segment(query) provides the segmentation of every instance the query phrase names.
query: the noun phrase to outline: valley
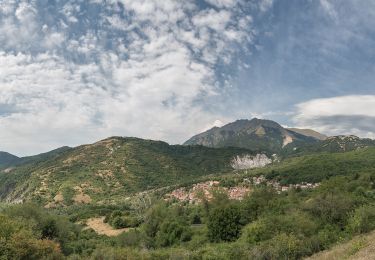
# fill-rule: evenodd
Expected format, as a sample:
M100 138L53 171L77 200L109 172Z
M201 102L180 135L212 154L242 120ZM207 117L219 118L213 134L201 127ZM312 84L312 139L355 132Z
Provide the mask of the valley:
M0 236L6 240L1 245L10 258L17 257L19 247L25 247L24 255L30 255L32 251L36 259L54 255L55 259L141 259L249 259L299 259L310 256L314 259L322 259L331 253L320 252L358 236L364 236L375 229L375 147L374 140L348 136L318 138L316 132L288 130L274 122L256 119L248 121L238 121L223 127L223 132L214 128L214 136L195 137L183 145L170 145L165 142L124 137L111 137L94 143L71 148L65 147L40 155L24 158L19 158L6 153L0 154L1 163L0 176ZM212 140L221 140L217 145Z

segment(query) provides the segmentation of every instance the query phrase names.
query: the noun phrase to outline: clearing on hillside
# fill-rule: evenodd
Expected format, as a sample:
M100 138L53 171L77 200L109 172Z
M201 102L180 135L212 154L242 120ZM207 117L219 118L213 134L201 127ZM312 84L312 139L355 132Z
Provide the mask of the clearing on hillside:
M105 217L100 217L98 218L92 218L88 219L86 223L87 227L92 229L97 233L100 235L104 235L114 237L112 236L117 236L131 229L127 228L119 229L115 229L108 224L104 222Z

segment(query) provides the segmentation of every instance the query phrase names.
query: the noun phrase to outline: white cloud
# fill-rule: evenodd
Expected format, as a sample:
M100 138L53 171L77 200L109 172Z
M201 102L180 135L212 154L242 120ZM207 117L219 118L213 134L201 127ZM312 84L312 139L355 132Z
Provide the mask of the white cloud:
M220 8L224 7L228 8L233 7L240 1L237 0L204 0L208 3L215 6Z
M217 11L216 11L212 9L208 9L210 10L200 12L199 14L193 17L193 24L196 26L205 28L209 28L218 32L225 32L225 30L231 18L231 14L230 12L225 10Z
M293 121L300 127L305 127L314 129L330 135L349 134L354 134L365 137L375 138L375 132L374 128L375 124L375 95L351 95L349 96L343 96L319 99L315 99L296 105L296 114Z
M2 11L5 15L0 17L0 149L19 154L29 154L45 151L63 145L76 145L86 142L92 142L112 135L133 136L165 140L174 143L183 141L200 130L201 126L217 120L218 115L203 108L206 98L219 93L215 67L221 61L229 63L234 59L236 50L231 50L234 43L245 46L251 43L251 38L246 36L251 27L251 18L247 16L233 16L235 10L200 10L195 4L182 1L122 0L125 9L118 8L116 0L109 4L93 3L103 6L102 11L96 15L97 24L90 24L86 19L79 29L73 25L84 10L74 1L68 2L57 11L54 24L44 21L39 9L31 4L18 3L12 7L1 5ZM30 42L17 34L26 31Z

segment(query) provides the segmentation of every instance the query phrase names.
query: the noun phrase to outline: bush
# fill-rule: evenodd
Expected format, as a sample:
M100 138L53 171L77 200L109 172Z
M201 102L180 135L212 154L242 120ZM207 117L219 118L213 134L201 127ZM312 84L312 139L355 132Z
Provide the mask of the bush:
M375 205L365 205L356 209L349 219L347 229L350 232L356 234L365 233L375 229Z
M24 219L22 221L16 220L12 220L7 216L0 216L0 259L44 259L48 257L50 259L63 259L59 244L54 241L46 239L40 239L39 235L32 230L34 224L28 225L30 220Z
M211 242L228 241L233 241L237 239L240 235L242 225L241 222L241 212L240 208L236 205L232 204L216 207L210 212L208 220L208 236Z
M117 237L117 242L119 246L124 247L134 247L141 246L142 243L144 238L143 234L140 231L136 230L130 230L127 232L123 233Z
M345 226L348 216L348 215L355 205L354 201L350 194L342 193L338 192L334 194L329 192L327 193L319 194L305 204L305 209L323 221L331 224L335 224L341 227Z
M280 233L282 234L277 235L270 240L263 244L261 248L266 259L298 259L304 254L305 248L301 241L301 239L292 234Z
M169 221L167 220L161 225L160 229L157 234L156 238L156 242L158 246L164 247L173 245L188 241L191 239L192 233L190 228L186 223L176 220Z
M112 226L117 229L125 228L129 226L129 224L124 217L116 216L111 222Z
M243 233L240 239L247 243L252 244L256 244L262 241L272 238L273 233L275 232L272 228L268 227L266 222L262 219L251 223L246 226L243 230Z

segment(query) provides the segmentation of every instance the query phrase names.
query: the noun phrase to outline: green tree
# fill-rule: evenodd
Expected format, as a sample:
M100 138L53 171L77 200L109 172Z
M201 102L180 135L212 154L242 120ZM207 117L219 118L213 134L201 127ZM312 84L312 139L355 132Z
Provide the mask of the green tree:
M229 204L218 207L216 207L212 210L210 212L207 225L208 229L208 235L209 239L213 242L226 241L233 241L237 239L240 235L242 225L241 222L241 210L237 205L233 204Z

